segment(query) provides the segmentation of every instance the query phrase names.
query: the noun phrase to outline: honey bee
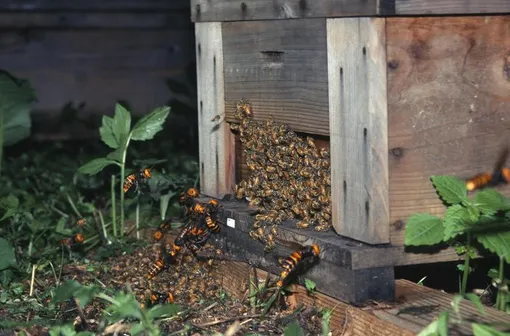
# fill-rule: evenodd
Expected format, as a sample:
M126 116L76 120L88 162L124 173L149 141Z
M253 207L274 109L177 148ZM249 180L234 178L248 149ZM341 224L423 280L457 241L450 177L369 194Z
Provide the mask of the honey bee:
M84 218L80 218L82 219L78 219L76 223L77 226L81 228L83 228L86 223L86 219Z
M315 245L304 247L300 250L294 252L286 259L282 263L282 267L283 269L280 275L280 279L278 281L276 285L278 289L282 288L291 274L295 272L304 259L312 257L318 257L320 253L320 249L318 245L314 244Z
M125 193L130 190L133 185L134 185L136 190L139 190L140 183L145 182L152 177L151 169L149 168L145 168L140 171L136 173L133 173L129 175L125 178L123 187L124 193Z
M479 174L470 178L466 180L466 187L468 191L473 191L487 187L492 186L496 186L502 184L506 184L510 183L510 168L504 168L503 166L507 159L509 154L509 147L505 147L500 154L496 163L494 169L492 173L485 173Z

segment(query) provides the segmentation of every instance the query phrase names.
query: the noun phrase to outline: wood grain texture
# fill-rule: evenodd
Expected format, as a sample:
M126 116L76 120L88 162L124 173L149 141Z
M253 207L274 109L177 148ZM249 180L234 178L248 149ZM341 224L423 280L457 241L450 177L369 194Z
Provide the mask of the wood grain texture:
M75 1L61 0L17 0L15 1L2 1L0 4L0 11L51 11L74 10L78 11L91 10L96 10L100 11L109 10L131 11L148 10L158 11L181 8L189 8L189 0L174 0L170 1L166 0L110 0L106 1L100 0Z
M0 28L18 29L35 28L70 29L159 29L193 29L192 24L187 16L187 10L170 10L164 13L144 12L139 13L121 12L77 12L73 11L57 12L34 12L30 11L0 12Z
M332 222L336 232L341 235L371 244L389 243L389 216L387 134L386 75L385 38L385 20L380 18L347 18L345 19L327 19L330 141L331 153L332 207Z
M388 104L391 230L391 243L398 246L403 246L405 223L408 217L417 212L424 212L442 216L445 209L437 196L429 179L431 175L453 175L464 178L483 172L492 170L502 145L508 145L508 136L510 128L510 81L504 71L506 57L510 51L510 16L491 16L493 17L387 18L388 70ZM405 263L434 262L445 258L444 254L433 255L409 254ZM510 195L510 187L504 186L497 188L506 195ZM448 252L452 258L457 258L454 253Z
M397 306L378 310L371 311L381 319L411 330L416 333L420 332L423 328L436 319L441 312L447 310L451 311L451 303L453 295L422 286L416 284L407 280L402 279L396 281L396 298L399 303ZM508 314L489 307L484 307L487 314L485 315L480 314L475 306L469 300L464 300L459 304L460 314L464 320L472 319L479 323L508 323L509 319ZM450 322L448 328L448 335L472 335L472 330L471 323L467 322L459 326Z
M224 113L224 89L222 35L221 23L199 23L195 24L196 40L197 79L199 138L200 182L200 189L202 193L215 197L222 198L224 194L232 192L235 177L235 165L234 137L226 123L217 124L211 120L214 116Z
M148 113L157 106L167 104L172 95L166 84L166 80L170 78L178 80L185 78L184 68L194 58L193 29L177 30L66 30L38 29L36 30L1 30L0 35L0 63L2 68L21 78L28 79L34 87L39 101L35 106L37 112L52 114L59 112L68 102L87 103L82 113L91 114L112 114L116 100L127 100L136 114Z
M506 0L395 0L395 14L400 15L419 15L442 14L473 14L504 13L510 12L510 2Z
M292 285L291 289L293 293L290 297L289 301L294 301L296 306L301 303L309 306L314 305L318 308L334 308L330 324L331 331L332 335L345 335L360 336L364 335L399 336L409 336L415 334L403 328L383 320L368 312L345 303L318 292L311 296L307 294L306 288L299 285ZM247 296L248 281L250 272L250 266L245 263L227 261L220 264L213 271L213 276L220 279L223 288L231 295L241 300L245 300ZM268 273L260 269L256 269L257 273L258 283L264 283ZM273 273L269 275L276 277Z
M214 1L206 0L191 0L191 18L193 22L212 21L236 21L259 20L286 19L345 16L355 16L359 15L368 16L377 14L377 0L276 0L272 1L264 0L253 0L249 1L237 0L218 0Z
M236 104L243 97L252 101L255 120L265 120L271 116L277 121L289 124L294 131L323 135L329 135L328 118L328 106L326 36L325 19L300 19L292 20L234 22L223 23L223 48L225 60L225 103L228 121L235 121L233 117Z

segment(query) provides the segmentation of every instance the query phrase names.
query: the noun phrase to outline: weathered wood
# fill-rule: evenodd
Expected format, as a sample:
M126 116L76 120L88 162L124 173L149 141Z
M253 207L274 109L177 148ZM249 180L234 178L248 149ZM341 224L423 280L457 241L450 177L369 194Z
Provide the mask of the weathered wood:
M508 56L510 41L510 16L486 17L410 18L387 18L387 28L389 157L391 226L391 244L402 247L404 240L405 221L414 213L425 212L442 216L445 210L430 181L430 175L456 175L462 178L492 170L503 143L504 137L510 127L510 78L505 70L505 62ZM435 262L449 257L456 259L454 252L450 249L448 254L429 255L408 253L402 263ZM506 195L510 195L510 187L504 186L497 188Z
M27 11L13 12L0 12L0 28L6 28L23 29L27 28L78 29L181 29L193 29L192 24L187 16L187 11L181 10L172 10L164 13L144 12L139 13L119 12L38 12Z
M211 120L216 116L225 112L224 101L223 48L221 23L199 23L195 25L196 39L198 117L199 131L200 186L201 192L214 197L223 197L224 194L232 192L235 176L235 166L234 137L226 123L217 124Z
M59 112L70 101L87 103L82 113L91 114L113 113L115 100L127 100L135 113L148 113L156 106L166 104L173 96L166 84L167 78L184 79L184 68L193 57L193 30L135 30L131 31L115 30L106 31L96 30L51 30L39 29L26 31L9 30L0 32L0 67L10 72L15 76L29 80L34 87L39 101L35 106L37 112L52 114Z
M409 331L401 328L391 323L378 318L372 314L361 309L349 305L343 302L321 293L317 292L312 296L307 294L306 289L300 285L291 285L292 293L289 300L295 301L297 304L302 303L308 306L315 306L318 308L334 308L330 323L330 327L332 335L361 335L375 334L385 336L409 336L414 334ZM213 269L213 276L220 280L223 288L231 295L240 300L247 299L248 280L250 272L250 267L248 264L239 262L223 262ZM269 273L261 269L257 268L258 283L263 283ZM276 277L272 272L270 275Z
M419 15L442 14L469 14L510 13L510 2L506 0L395 0L395 14L400 15Z
M213 241L217 241L222 250L270 272L279 273L280 268L278 257L286 258L294 249L277 243L283 241L305 245L318 244L321 249L320 262L312 267L304 276L316 282L318 290L333 297L350 302L361 302L372 299L377 300L387 300L392 298L394 294L393 282L394 278L393 267L395 261L399 256L398 249L389 247L374 247L355 241L337 236L330 232L317 232L313 230L303 230L295 227L295 221L286 221L279 226L276 248L267 254L264 250L264 244L251 238L248 234L254 223L253 210L248 207L246 202L221 200L222 208L219 213L219 220L222 224L220 233L214 236ZM303 277L299 277L299 281L303 282ZM373 282L374 277L379 280Z
M264 120L272 116L277 121L289 124L294 131L323 135L329 135L328 118L327 62L326 47L326 30L325 21L321 19L300 19L296 20L233 22L223 23L223 48L225 60L225 103L228 121L234 121L233 114L237 102L243 97L252 101L255 119Z
M415 283L402 279L397 281L396 286L396 298L399 303L397 306L378 310L373 310L372 313L381 319L392 323L399 326L404 327L417 333L438 317L441 312L447 310L451 310L451 303L453 295L415 284ZM459 304L460 315L465 320L472 319L479 323L509 323L508 314L489 307L485 307L487 315L482 315L470 301L464 300ZM466 323L459 326L450 322L448 330L448 335L468 335L472 334L472 328L470 323Z
M0 3L0 11L57 11L74 10L78 11L93 10L103 11L107 10L132 11L148 10L159 11L175 9L189 8L189 0L146 0L142 1L138 0L110 0L106 1L100 0L74 1L62 0L18 0L14 1L4 1Z
M327 19L329 94L329 109L331 161L332 201L332 221L337 234L372 244L389 243L389 216L387 136L386 71L385 42L385 20L380 18L345 18L343 19Z
M214 21L224 22L231 21L263 20L280 19L312 18L317 17L360 16L368 16L377 14L377 0L311 0L278 0L274 1L262 0L253 0L249 1L237 0L219 0L212 2L209 0L191 0L191 18L193 22Z

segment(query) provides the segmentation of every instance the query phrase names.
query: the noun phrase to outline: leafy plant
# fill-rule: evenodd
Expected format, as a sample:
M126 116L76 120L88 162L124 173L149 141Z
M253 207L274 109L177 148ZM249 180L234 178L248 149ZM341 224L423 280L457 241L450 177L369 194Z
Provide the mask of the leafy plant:
M405 234L405 245L410 246L437 245L435 244L446 243L456 247L457 253L466 255L462 270L463 274L460 293L465 295L466 291L471 258L476 255L477 250L475 243L481 244L482 248L493 253L506 262L510 264L510 200L493 189L487 189L476 192L473 198L468 197L465 183L456 177L444 176L432 176L431 180L438 195L447 206L444 218L440 218L426 213L416 214L410 217L407 224ZM503 266L498 278L503 279Z
M36 100L35 93L27 80L21 80L14 77L4 71L0 71L0 172L4 146L10 146L26 138L30 135L31 122L30 115L32 105Z
M170 109L168 106L158 107L150 113L143 117L131 129L131 115L129 111L121 105L117 103L115 109L115 114L113 118L108 116L103 116L102 125L99 130L102 141L109 147L114 150L105 157L95 159L85 164L79 168L79 172L84 174L93 175L97 174L109 165L117 165L120 169L120 236L124 236L124 213L125 209L124 204L124 194L122 181L125 176L127 151L130 141L144 141L152 139L158 132L162 130L162 126L169 113ZM113 230L116 237L117 235L116 221L114 210L112 209ZM114 180L112 177L112 207L115 208Z

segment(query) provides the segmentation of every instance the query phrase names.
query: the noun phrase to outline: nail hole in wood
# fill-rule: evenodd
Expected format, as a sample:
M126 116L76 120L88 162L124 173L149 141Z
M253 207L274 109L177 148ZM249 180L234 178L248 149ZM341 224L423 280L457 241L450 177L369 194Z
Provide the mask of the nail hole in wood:
M400 63L396 60L391 60L388 62L388 66L390 69L394 69L398 68L399 64Z
M392 155L394 155L396 157L402 157L404 153L404 149L400 147L396 147L391 150Z
M367 135L367 130L366 126L363 130L363 136L366 137Z
M346 192L347 184L346 186L346 182L344 179L343 184L343 188L344 194Z
M362 49L363 56L364 55L366 55L366 49L365 45Z
M241 5L241 9L242 11L246 11L247 10L247 6L246 3L242 2Z
M197 51L200 56L201 53L201 44L199 43L197 47Z
M340 76L343 76L343 67L340 67Z
M196 13L199 14L201 10L201 8L200 4L197 4L196 7Z

